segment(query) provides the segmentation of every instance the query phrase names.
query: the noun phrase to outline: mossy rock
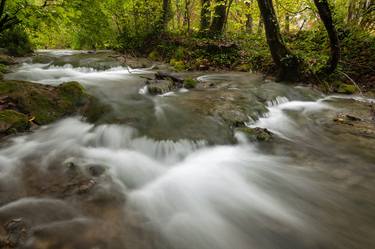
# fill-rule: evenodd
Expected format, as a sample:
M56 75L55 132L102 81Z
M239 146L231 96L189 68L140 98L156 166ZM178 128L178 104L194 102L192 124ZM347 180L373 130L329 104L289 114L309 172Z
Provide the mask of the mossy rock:
M35 63L47 64L52 62L53 60L53 58L49 56L43 55L37 55L32 57L32 62Z
M12 65L16 64L16 61L11 57L7 55L1 54L0 55L0 64L8 65Z
M86 116L86 112L89 112L90 120L93 120L93 116L98 117L97 110L106 111L103 109L99 108L99 104L94 97L87 94L78 82L70 82L64 83L56 87L22 81L0 81L0 96L6 96L7 98L19 112L29 116L33 118L36 124L43 125L53 122L63 117L77 113ZM95 107L95 111L90 109L93 102Z
M155 50L151 52L150 52L148 56L149 59L155 61L159 60L160 56L160 54Z
M346 84L343 84L339 85L339 86L337 90L338 93L349 94L353 94L357 91L357 87L354 85Z
M175 86L174 87L173 81L165 80L153 80L155 81L148 82L148 91L151 95L155 95L167 93L168 92L174 90Z
M249 140L252 141L262 141L260 142L266 141L270 141L273 137L273 132L272 134L269 130L262 128L255 127L257 128L241 127L243 128L239 128L235 131L238 131L244 133Z
M183 82L184 87L188 89L191 89L196 87L198 83L198 81L194 79L190 78L186 79Z
M14 133L27 131L29 129L30 125L29 121L27 116L23 114L13 110L2 110L4 111L0 111L0 136L3 135L8 135Z

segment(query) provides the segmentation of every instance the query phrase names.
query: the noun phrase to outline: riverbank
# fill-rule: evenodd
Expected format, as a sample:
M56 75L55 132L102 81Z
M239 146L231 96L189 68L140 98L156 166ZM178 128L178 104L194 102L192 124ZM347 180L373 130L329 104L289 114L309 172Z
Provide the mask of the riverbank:
M129 53L168 63L177 71L217 71L224 70L262 73L271 78L275 75L276 71L266 40L256 35L228 36L229 38L211 38L202 37L198 34L192 33L188 37L170 34L161 36L154 40L147 43L147 47L142 47L134 49L130 47L125 50ZM337 71L331 75L318 75L317 72L327 63L329 52L329 44L324 31L301 31L297 33L284 34L285 40L288 46L302 62L302 69L301 82L314 85L327 93L343 93L374 92L375 86L375 72L371 65L375 65L375 37L368 33L354 29L340 29L341 51L341 60Z

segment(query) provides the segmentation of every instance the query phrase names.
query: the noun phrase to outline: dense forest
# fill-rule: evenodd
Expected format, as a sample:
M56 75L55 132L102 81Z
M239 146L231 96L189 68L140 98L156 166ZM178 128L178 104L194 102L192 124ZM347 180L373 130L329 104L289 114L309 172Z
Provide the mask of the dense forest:
M275 1L195 0L165 0L161 1L147 0L107 0L103 1L91 0L1 0L0 19L1 44L13 54L20 55L37 48L108 49L113 49L137 56L147 56L154 60L163 60L172 64L178 70L202 70L212 68L262 72L274 76L279 80L299 81L306 80L318 83L328 91L355 92L359 87L366 91L374 80L375 48L375 3L371 0L334 0L299 1L279 0Z

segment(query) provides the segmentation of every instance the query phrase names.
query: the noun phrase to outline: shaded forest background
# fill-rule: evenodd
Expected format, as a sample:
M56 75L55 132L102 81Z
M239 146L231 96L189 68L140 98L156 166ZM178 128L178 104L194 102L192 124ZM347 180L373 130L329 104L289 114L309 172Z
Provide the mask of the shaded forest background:
M162 60L171 64L177 71L188 70L224 69L247 71L255 71L278 76L282 79L303 80L307 79L319 83L328 90L347 92L356 91L359 85L362 90L372 89L375 79L375 0L296 0L125 0L1 0L0 13L0 46L12 55L23 55L37 48L108 49L112 49L135 56L146 56L153 60ZM280 55L271 54L269 36L270 26L274 25L274 31L279 34L278 38L286 50ZM333 35L328 32L327 26L319 8L320 4L327 4L335 31ZM332 40L336 37L340 45L340 54L335 67L330 70L329 65L334 59ZM284 51L279 46L274 51ZM286 72L280 72L284 66ZM263 12L271 9L272 13Z

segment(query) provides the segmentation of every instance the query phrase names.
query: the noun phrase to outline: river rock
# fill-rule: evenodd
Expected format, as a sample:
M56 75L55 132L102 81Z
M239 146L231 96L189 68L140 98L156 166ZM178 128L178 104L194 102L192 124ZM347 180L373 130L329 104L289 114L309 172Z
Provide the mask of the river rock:
M257 127L256 128L242 127L243 128L239 128L235 131L238 131L244 133L249 140L252 141L262 141L260 142L266 141L270 141L273 137L273 133L266 129Z
M5 224L3 229L2 229L5 233L4 235L0 237L0 248L21 248L21 247L25 242L27 238L28 234L28 226L27 226L25 221L21 218L17 218L11 220Z
M0 91L1 107L0 118L0 135L5 135L16 132L24 132L30 128L31 122L40 125L44 125L50 123L68 115L72 115L77 113L83 115L92 121L98 118L99 114L107 111L108 107L101 105L97 99L87 94L82 86L77 82L71 82L63 83L57 87L22 81L16 81L2 80L0 83Z
M30 124L27 116L23 114L13 110L2 110L4 111L0 111L0 134L4 134L7 135L18 132L23 132L29 129L30 128Z
M7 55L1 54L0 55L0 64L8 65L12 65L17 64L17 63L13 57Z
M148 91L151 95L155 95L162 94L169 92L175 89L176 89L173 83L173 81L167 80L150 80L152 81L147 81L146 83L148 86Z

